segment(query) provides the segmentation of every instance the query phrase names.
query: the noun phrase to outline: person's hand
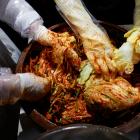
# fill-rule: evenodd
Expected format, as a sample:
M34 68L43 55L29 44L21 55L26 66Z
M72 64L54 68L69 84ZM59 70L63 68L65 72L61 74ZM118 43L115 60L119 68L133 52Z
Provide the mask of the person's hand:
M31 73L24 73L20 74L16 74L6 75L0 76L0 105L13 104L17 102L19 100L35 101L40 99L47 95L49 92L51 88L51 80L48 78L43 78L35 75Z
M133 72L134 68L134 64L137 64L140 60L140 28L134 28L130 30L126 33L125 33L124 37L128 38L127 39L126 42L122 44L122 46L118 49L117 49L114 51L113 60L115 63L118 70L118 72L123 74L124 73L129 74Z
M85 38L83 38L83 46L87 57L89 61L92 65L96 73L101 74L108 76L110 76L108 75L116 72L116 70L115 65L113 61L111 59L114 49L110 44L108 44L108 47L104 39L102 40L103 39L99 36L97 39L96 36L93 36L90 40L87 35L86 37L85 35ZM110 48L108 48L109 46L110 45ZM98 39L99 37L99 41Z
M81 1L82 0L55 0L56 3L59 9L70 24L74 31L78 33L76 34L79 34L82 41L86 56L92 65L96 73L101 73L105 75L109 75L111 73L115 73L116 69L116 68L112 60L111 61L112 53L114 48L106 34L97 26L94 23L91 17L88 13L86 9L84 7Z
M46 46L50 46L52 47L52 51L53 61L58 64L62 64L65 59L73 66L78 70L80 66L80 58L79 58L77 53L73 50L77 47L75 37L71 35L67 32L61 33L57 33L52 31L48 29L44 26L36 23L33 23L30 28L30 32L34 40L40 43L41 45Z

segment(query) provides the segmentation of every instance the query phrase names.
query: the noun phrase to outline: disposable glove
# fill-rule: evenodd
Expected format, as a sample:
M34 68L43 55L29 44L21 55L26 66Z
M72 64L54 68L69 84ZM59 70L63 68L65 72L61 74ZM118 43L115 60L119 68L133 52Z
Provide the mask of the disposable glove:
M123 73L130 74L133 72L134 68L134 64L137 64L140 60L140 28L136 27L138 28L134 28L127 32L127 33L123 36L127 38L126 42L122 44L122 45L119 49L119 50L114 51L113 59L116 64L118 71L123 74Z
M99 27L95 25L92 19L84 7L81 1L82 0L54 0L56 3L58 7L71 26L75 32L80 35L86 55L88 59L94 68L97 74L98 73L102 73L105 75L107 75L112 72L114 73L116 70L115 65L111 59L114 48L110 41L108 37Z
M19 100L35 101L40 99L47 95L51 88L51 82L49 78L42 78L33 74L29 73L24 73L22 74L16 74L6 75L0 76L0 105L13 104L17 102Z

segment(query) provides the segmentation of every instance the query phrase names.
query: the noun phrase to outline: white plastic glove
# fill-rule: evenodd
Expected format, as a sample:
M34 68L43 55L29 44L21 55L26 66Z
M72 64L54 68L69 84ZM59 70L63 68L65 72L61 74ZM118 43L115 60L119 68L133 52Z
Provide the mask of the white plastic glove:
M120 73L124 73L129 74L133 72L134 68L134 64L137 64L140 60L140 28L134 28L132 29L125 34L124 37L128 38L127 39L125 43L123 43L123 44L119 49L114 52L114 56L113 59L116 64L117 68Z
M114 53L113 58L115 65L116 63L117 70L121 75L125 73L125 74L129 74L132 73L133 69L134 71L134 65L132 59L133 61L133 52L134 50L131 44L132 43L126 42L125 43L124 42L120 48L115 50Z
M104 73L102 74L107 75L111 72L115 72L116 69L114 64L111 60L112 55L113 47L109 39L105 33L98 27L94 24L92 19L84 7L81 1L82 0L54 0L56 3L58 7L63 14L71 25L72 25L73 29L74 30L79 34L83 43L83 46L87 57L97 73Z
M24 73L22 74L16 74L6 75L0 76L0 105L10 104L14 104L15 103L19 100L21 99L22 100L35 101L40 99L46 95L50 90L51 88L51 84L50 79L42 78L33 74L29 73Z
M27 31L26 31L33 22L38 21L41 23L43 23L43 21L39 14L24 0L0 0L0 20L4 21L5 22L11 26L14 30L18 32L24 37L28 37Z

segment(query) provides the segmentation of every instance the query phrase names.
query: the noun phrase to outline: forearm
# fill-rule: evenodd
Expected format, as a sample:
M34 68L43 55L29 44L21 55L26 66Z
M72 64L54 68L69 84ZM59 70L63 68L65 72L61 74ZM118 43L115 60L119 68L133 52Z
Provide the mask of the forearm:
M20 33L22 36L27 37L28 37L28 29L33 22L38 21L41 23L43 23L43 21L39 14L24 0L0 0L0 20L4 21L5 22L10 25L13 29Z
M62 12L64 15L68 20L76 32L78 32L78 33L83 40L87 39L91 40L90 39L97 41L101 43L102 42L108 45L109 44L110 46L110 43L106 35L93 21L90 15L86 10L81 0L54 0L59 8Z
M12 104L16 103L19 99L31 101L38 100L46 95L49 91L51 87L51 83L49 78L43 78L30 73L27 73L23 74L15 74L0 76L0 105Z

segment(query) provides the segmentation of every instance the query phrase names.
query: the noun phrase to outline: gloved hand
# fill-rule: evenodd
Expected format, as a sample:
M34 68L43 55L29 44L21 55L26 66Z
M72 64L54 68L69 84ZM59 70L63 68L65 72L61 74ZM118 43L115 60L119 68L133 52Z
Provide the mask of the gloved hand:
M53 49L52 53L53 57L53 61L59 65L63 63L64 58L65 56L67 61L67 59L69 60L71 65L72 65L77 69L79 69L80 65L80 58L79 58L77 53L74 50L74 48L78 47L76 45L76 40L74 36L72 36L67 32L61 33L57 33L52 31L48 29L44 26L39 23L41 22L35 21L36 22L32 23L28 29L29 38L31 36L33 40L35 40L41 44L42 45L47 46L51 46Z
M0 76L0 105L13 104L17 102L17 101L21 99L21 100L34 101L38 100L45 96L50 91L51 87L51 82L49 78L42 78L33 74L29 73L25 73L21 74L16 74L6 75Z
M137 64L140 60L140 28L136 27L138 28L134 28L127 32L127 33L123 36L127 38L126 42L122 44L122 45L119 49L114 52L114 54L113 59L116 64L117 68L120 73L124 73L129 74L133 72L134 68L134 64Z
M111 59L114 48L111 43L109 39L105 33L98 27L94 24L92 19L84 7L81 1L82 0L55 0L56 3L61 12L63 13L67 20L72 26L76 33L77 32L79 34L83 43L83 46L88 59L97 73L102 73L105 75L107 75L112 72L114 73L116 69L114 64L112 60Z

